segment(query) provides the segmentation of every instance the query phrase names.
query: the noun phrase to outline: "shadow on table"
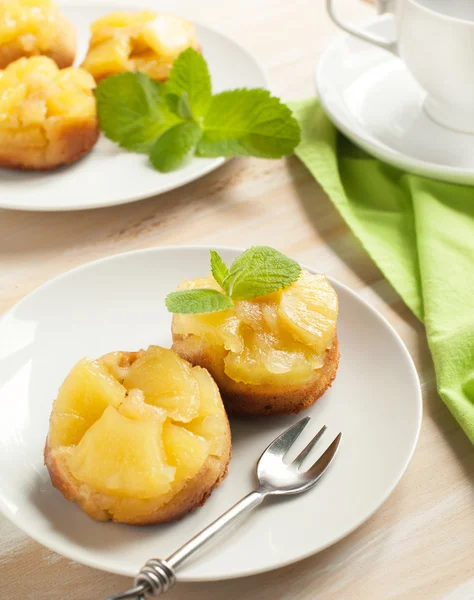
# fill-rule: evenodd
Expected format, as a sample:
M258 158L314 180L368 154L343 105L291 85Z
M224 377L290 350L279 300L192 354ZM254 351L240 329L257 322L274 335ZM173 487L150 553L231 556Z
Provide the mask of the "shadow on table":
M212 209L222 202L221 191L235 184L243 175L239 159L234 159L227 162L214 172L196 181L161 195L123 205L95 209L64 212L37 212L4 210L0 209L0 254L7 256L32 252L59 253L70 251L77 245L91 246L109 241L116 248L117 243L133 243L136 238L148 235L156 238L172 223L174 233L180 230L180 220L194 218L194 206L201 208L206 207ZM188 223L183 222L183 227ZM183 218L184 208L186 212Z

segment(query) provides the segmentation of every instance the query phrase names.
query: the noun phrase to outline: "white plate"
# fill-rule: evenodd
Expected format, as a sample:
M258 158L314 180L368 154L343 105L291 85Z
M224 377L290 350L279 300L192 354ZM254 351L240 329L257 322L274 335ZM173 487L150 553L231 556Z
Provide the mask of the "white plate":
M183 279L209 272L208 250L202 247L165 247L113 256L73 270L44 285L15 305L0 323L0 507L6 516L37 541L64 555L87 565L132 577L151 556L165 557L254 487L255 462L272 438L301 416L239 420L232 420L233 456L228 477L204 506L177 523L146 528L94 522L51 486L42 455L52 402L62 381L73 364L84 355L95 357L115 349L136 349L153 344L170 345L170 317L164 305L164 296ZM414 365L400 338L384 318L345 286L333 281L340 300L339 336L342 359L334 386L306 414L313 416L305 438L309 438L325 423L329 428L318 448L321 452L339 431L344 432L341 447L334 464L317 487L304 495L274 502L269 501L211 549L179 571L181 581L214 580L244 576L280 567L308 556L336 542L363 523L390 495L409 463L417 441L422 413L420 388ZM231 261L238 251L219 248L225 261Z
M426 94L397 57L390 53L346 34L342 34L333 41L320 59L316 75L317 90L324 110L337 127L354 142L381 160L407 171L437 179L466 184L474 184L474 136L449 130L432 121L424 112L423 105ZM395 27L393 17L385 14L363 28L387 39L395 39Z
M159 173L151 167L145 155L128 153L102 136L93 150L82 159L66 167L46 172L22 172L0 169L0 208L42 211L59 211L88 209L122 204L160 194L188 183L214 170L225 162L223 158L208 159L194 158L190 164L179 170L164 174ZM202 25L197 24L198 37L211 73L214 92L244 87L267 87L265 75L253 57L239 45L225 36ZM76 65L80 64L85 56L90 35L89 26L97 18L113 11L122 10L138 11L139 7L135 5L122 5L119 1L103 4L66 5L61 8L76 27L78 35L78 51ZM176 12L172 0L163 0L158 7L161 12Z

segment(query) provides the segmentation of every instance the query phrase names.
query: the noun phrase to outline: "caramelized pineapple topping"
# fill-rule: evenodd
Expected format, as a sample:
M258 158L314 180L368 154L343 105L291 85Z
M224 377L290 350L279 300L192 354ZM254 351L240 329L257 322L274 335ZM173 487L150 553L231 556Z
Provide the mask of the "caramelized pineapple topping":
M179 17L171 15L161 15L149 10L138 12L119 12L110 14L97 20L91 27L92 35L87 56L82 66L98 81L112 74L130 71L140 71L156 80L163 81L168 78L173 62L181 52L190 47L199 50L195 28L191 23Z
M0 73L0 166L17 166L23 168L49 168L75 159L94 144L98 135L98 126L94 93L95 82L91 75L82 69L70 67L60 70L52 59L42 56L28 58L21 58L10 64Z
M164 504L172 499L188 481L197 475L209 456L221 457L224 451L224 443L228 436L228 423L218 389L207 371L199 367L193 367L170 350L152 346L148 350L135 353L114 352L97 360L83 359L74 366L61 387L53 408L47 444L49 452L58 452L73 478L91 489L94 494L102 494L117 500L107 505L107 510L118 520L130 522L136 517L137 508L147 511L146 501L139 506L133 502L153 500L153 510L158 509L157 497Z
M324 275L310 273L303 270L299 279L290 286L280 291L250 300L235 300L232 308L224 311L202 314L173 314L172 334L184 336L191 334L202 338L214 347L216 354L222 354L225 373L234 381L249 384L274 384L280 382L287 384L297 384L310 380L316 369L323 367L325 351L331 347L335 337L338 308L337 295ZM206 288L220 289L213 276L183 282L179 289Z
M26 57L42 55L50 57L61 67L71 66L74 60L76 48L76 40L74 27L65 18L52 0L1 0L0 5L0 68L4 68L11 62L21 57Z

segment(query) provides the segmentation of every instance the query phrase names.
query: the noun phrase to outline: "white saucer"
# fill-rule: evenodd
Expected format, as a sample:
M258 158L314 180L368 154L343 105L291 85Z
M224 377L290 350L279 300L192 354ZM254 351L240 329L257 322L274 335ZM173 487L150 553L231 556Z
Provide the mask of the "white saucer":
M324 110L337 127L354 142L376 157L399 168L421 175L442 180L466 184L474 184L474 135L462 134L439 126L426 115L423 108L425 93L412 77L400 59L390 53L346 34L342 34L335 39L322 56L317 69L316 78L317 89ZM385 14L363 28L368 31L376 33L388 39L395 39L395 26L393 16Z
M166 557L252 489L255 484L255 462L270 441L302 415L231 420L233 447L229 476L204 505L180 521L164 526L137 527L95 522L53 488L43 462L43 449L51 406L61 382L74 363L84 355L95 357L116 349L137 349L153 344L170 345L170 315L164 306L164 296L184 278L195 277L209 272L209 253L207 247L164 247L118 255L82 266L50 281L16 304L0 322L0 510L13 522L40 543L74 560L101 569L133 577L150 557ZM178 579L188 581L218 580L254 574L286 565L309 556L340 540L369 518L390 495L406 469L416 445L421 421L421 396L418 378L408 351L387 321L352 291L333 280L340 302L338 329L341 360L334 386L306 413L312 417L301 445L327 423L328 430L314 452L322 452L340 430L344 434L337 458L324 478L312 491L288 499L266 503L204 553L178 571ZM229 264L239 251L223 248L218 250Z
M160 173L154 170L145 155L128 153L102 136L95 147L83 158L71 165L47 172L22 172L0 168L0 208L40 211L67 211L111 206L130 202L164 193L193 181L216 169L225 162L225 158L195 158L183 168L169 173ZM253 57L244 49L226 36L196 23L198 37L211 74L214 93L235 88L267 87L265 75ZM76 27L78 38L78 49L75 65L80 65L86 53L90 36L89 25L104 14L121 10L136 11L143 7L131 3L125 4L120 0L101 0L100 4L84 0L82 4L66 3L61 7L64 13ZM176 3L171 0L163 0L155 5L149 0L147 8L158 9L162 12L176 12Z

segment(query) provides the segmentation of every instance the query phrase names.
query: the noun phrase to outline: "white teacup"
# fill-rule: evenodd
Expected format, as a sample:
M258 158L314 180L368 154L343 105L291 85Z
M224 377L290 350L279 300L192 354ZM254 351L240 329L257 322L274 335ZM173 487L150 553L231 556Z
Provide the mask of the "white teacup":
M397 39L393 41L384 40L374 35L342 22L335 13L335 0L326 0L328 13L335 23L344 30L349 33L398 55L415 78L427 93L424 107L427 114L435 121L445 127L467 133L474 133L474 0L396 0L378 0L379 9L383 9L388 3L397 4L395 8Z

